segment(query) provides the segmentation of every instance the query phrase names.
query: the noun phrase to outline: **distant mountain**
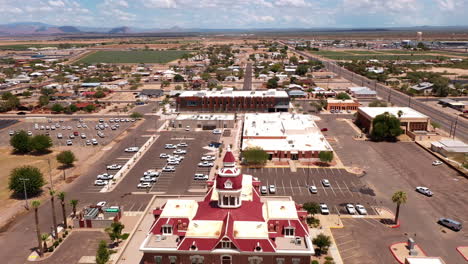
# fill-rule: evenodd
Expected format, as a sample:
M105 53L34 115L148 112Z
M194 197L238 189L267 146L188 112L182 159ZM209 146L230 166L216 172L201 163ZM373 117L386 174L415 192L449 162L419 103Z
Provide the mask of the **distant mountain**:
M80 33L83 31L81 31L77 28L73 26L60 26L62 27L58 27L58 29L65 33Z
M132 33L132 30L128 27L123 26L123 27L112 28L112 29L107 32L110 34L125 34Z
M0 25L0 35L9 35L13 36L18 35L45 35L60 34L81 33L81 31L75 27L71 26L56 26L43 23L39 22L20 22L18 23L12 23L8 24Z

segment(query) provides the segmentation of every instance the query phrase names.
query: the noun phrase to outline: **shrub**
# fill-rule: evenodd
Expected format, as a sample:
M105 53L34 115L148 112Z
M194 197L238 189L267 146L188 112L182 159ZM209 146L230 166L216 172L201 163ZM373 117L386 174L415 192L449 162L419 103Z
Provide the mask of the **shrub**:
M44 179L42 174L38 168L30 166L23 166L14 169L11 171L9 181L9 188L15 196L19 196L24 194L24 184L25 184L28 196L35 196L41 192L41 188L44 184ZM20 179L27 179L25 183Z
M39 153L44 153L49 151L49 148L51 148L53 144L52 143L52 139L47 135L37 135L31 138L31 148Z
M17 134L13 135L11 139L10 140L10 144L14 149L15 152L22 153L27 153L32 150L31 149L31 139L27 134L25 131L21 130Z

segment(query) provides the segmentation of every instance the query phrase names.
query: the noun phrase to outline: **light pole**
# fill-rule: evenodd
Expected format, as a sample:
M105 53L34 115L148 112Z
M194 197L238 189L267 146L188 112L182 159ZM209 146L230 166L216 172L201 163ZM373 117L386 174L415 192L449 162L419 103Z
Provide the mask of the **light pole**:
M25 203L25 207L28 211L29 209L29 207L27 195L26 183L25 185L26 181L29 181L29 179L25 178L20 178L20 179L23 183L24 189Z
M51 170L50 158L46 160L48 161L49 172L50 188L52 191L53 189L53 184Z

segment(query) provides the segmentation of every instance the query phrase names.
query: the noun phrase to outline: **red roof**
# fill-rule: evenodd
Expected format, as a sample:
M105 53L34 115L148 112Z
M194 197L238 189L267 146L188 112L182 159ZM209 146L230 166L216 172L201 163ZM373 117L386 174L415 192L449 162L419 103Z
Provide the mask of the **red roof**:
M230 150L228 150L225 155L223 159L223 163L235 163L236 161L236 160L233 154Z
M242 182L243 176L241 173L239 176L233 177L222 177L218 175L216 179L216 187L217 189L226 190L238 190L242 188ZM226 182L227 182L230 181L232 186L231 188L227 188L226 186Z

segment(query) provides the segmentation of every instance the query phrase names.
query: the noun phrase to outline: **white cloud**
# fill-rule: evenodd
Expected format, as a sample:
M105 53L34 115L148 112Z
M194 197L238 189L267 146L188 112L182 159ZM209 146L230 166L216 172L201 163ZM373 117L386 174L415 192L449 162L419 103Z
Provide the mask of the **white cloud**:
M277 0L277 1L273 3L277 6L295 7L307 7L312 5L304 0Z
M390 0L392 1L384 0L344 0L342 6L344 10L351 10L349 9L357 10L361 13L378 13L383 12L384 14L389 12L394 13L413 11L417 10L418 4L419 4L417 0Z
M53 1L55 0L49 0L48 2L50 6L55 7L65 7L65 3L63 1L59 0Z
M271 16L253 16L253 18L255 21L262 22L271 22L276 21L274 20L276 19Z

